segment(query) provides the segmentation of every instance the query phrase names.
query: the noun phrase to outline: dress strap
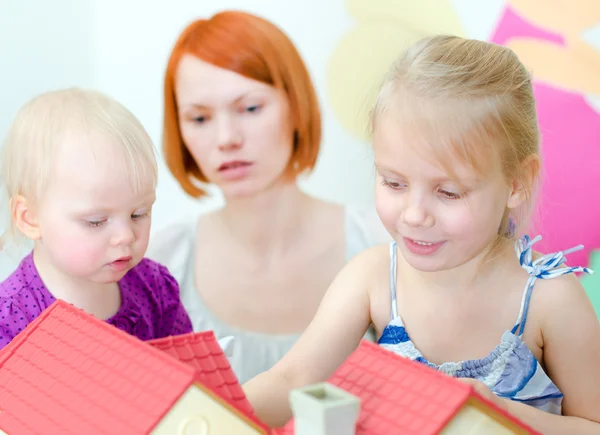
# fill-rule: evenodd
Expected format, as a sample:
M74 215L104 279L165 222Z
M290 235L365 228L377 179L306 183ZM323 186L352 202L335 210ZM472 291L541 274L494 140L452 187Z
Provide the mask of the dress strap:
M532 240L526 235L516 242L515 249L521 265L528 273L529 277L524 292L521 304L519 316L512 332L519 336L523 334L526 322L532 291L537 279L549 279L569 273L576 273L580 272L592 274L592 270L588 268L579 266L575 267L561 267L566 261L566 255L584 249L582 244L564 251L547 254L535 260L532 260L532 246L542 238L539 235Z
M395 241L391 241L390 244L390 282L391 304L391 320L394 320L398 315L397 311L396 298L396 288L397 266L397 245Z

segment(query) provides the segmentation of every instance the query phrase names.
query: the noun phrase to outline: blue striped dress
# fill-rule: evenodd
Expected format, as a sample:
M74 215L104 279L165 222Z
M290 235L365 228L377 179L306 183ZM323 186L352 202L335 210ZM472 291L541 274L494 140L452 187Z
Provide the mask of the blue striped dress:
M397 314L396 299L396 262L397 249L395 241L390 243L391 319L378 341L381 346L395 353L427 365L451 376L476 379L482 382L498 396L525 403L541 410L556 414L561 414L563 394L545 372L540 364L522 339L533 288L537 279L550 279L567 273L578 272L593 273L589 269L582 267L562 267L566 254L579 250L582 245L569 250L543 256L532 261L532 245L542 238L539 236L531 240L527 235L516 242L515 246L520 263L529 275L523 296L519 315L513 328L503 334L501 341L486 358L456 362L448 362L438 365L428 361L413 344L405 329L401 317Z

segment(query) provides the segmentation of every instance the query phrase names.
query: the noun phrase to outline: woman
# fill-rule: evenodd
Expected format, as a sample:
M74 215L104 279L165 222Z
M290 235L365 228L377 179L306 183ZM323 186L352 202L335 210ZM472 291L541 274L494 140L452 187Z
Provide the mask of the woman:
M150 256L165 265L180 283L181 297L196 330L213 330L218 338L234 335L232 365L241 383L270 368L285 354L311 320L325 292L335 275L351 257L369 246L387 241L388 236L375 214L325 202L302 192L296 184L297 177L312 170L317 160L321 137L321 120L317 97L307 70L295 47L285 34L270 22L246 13L228 11L191 23L180 36L171 54L165 78L164 153L168 167L186 193L198 199L206 194L201 184L212 183L222 190L226 206L212 213L192 217L157 234L151 246Z

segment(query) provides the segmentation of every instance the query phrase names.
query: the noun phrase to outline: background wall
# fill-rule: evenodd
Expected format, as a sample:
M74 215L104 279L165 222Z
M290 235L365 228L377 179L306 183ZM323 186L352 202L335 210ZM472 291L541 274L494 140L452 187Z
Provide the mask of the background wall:
M532 1L423 0L416 2L393 0L313 0L296 1L270 0L223 0L208 2L193 0L173 0L169 2L130 0L0 0L0 138L4 135L18 107L35 94L51 89L73 85L97 88L120 100L138 116L160 149L162 114L162 80L168 54L179 32L194 18L208 16L222 9L241 9L261 15L279 25L292 39L305 59L316 85L324 112L324 149L314 173L301 183L305 189L323 198L338 202L372 203L373 174L371 154L363 130L366 103L385 65L412 39L433 32L450 32L487 40L501 37L498 32L514 29L520 24L506 21L507 10L514 10L534 24L555 35L571 32L569 41L581 37L589 48L577 70L600 75L600 20L589 22L600 5L597 1L583 0L569 4L574 14L565 17L566 27L554 23L551 12L563 7L562 0L549 0L544 11L528 8ZM220 195L202 202L193 201L183 195L161 161L153 232L188 213L196 213L221 205ZM569 225L590 241L594 247L600 247L600 230L587 228L598 209L600 171L585 176L596 177L597 182L577 182L585 175L576 173L576 167L569 166L549 178L574 184L579 189L584 184L588 203L577 202L589 218ZM581 93L590 109L588 123L595 121L600 126L596 98L600 91L586 86L579 89L559 81L551 85L570 93ZM0 278L6 276L17 264L19 257L0 253ZM556 223L552 221L545 237L551 239ZM561 239L555 237L556 249L567 248ZM586 21L582 17L588 17L585 30L571 24ZM552 200L549 205L559 210L566 205ZM545 68L532 60L533 70ZM579 154L581 162L592 158ZM0 206L5 219L5 204ZM573 116L565 111L561 117ZM587 251L579 259L589 257ZM0 230L7 222L0 221Z
M56 0L49 2L41 0L0 0L0 141L3 141L9 127L19 107L39 93L51 89L70 86L95 86L95 54L92 48L93 38L97 36L92 30L92 4L86 1ZM20 249L11 249L7 252L0 250L0 280L8 275L16 266L22 255L29 248L25 246ZM8 212L3 189L0 189L0 235L8 224Z

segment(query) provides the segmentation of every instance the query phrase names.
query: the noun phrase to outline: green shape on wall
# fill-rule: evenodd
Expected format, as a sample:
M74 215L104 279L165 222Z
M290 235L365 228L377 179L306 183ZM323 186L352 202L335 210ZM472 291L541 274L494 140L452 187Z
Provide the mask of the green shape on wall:
M600 250L595 250L590 255L589 268L596 272L593 274L585 274L580 278L583 286L595 309L600 321Z

